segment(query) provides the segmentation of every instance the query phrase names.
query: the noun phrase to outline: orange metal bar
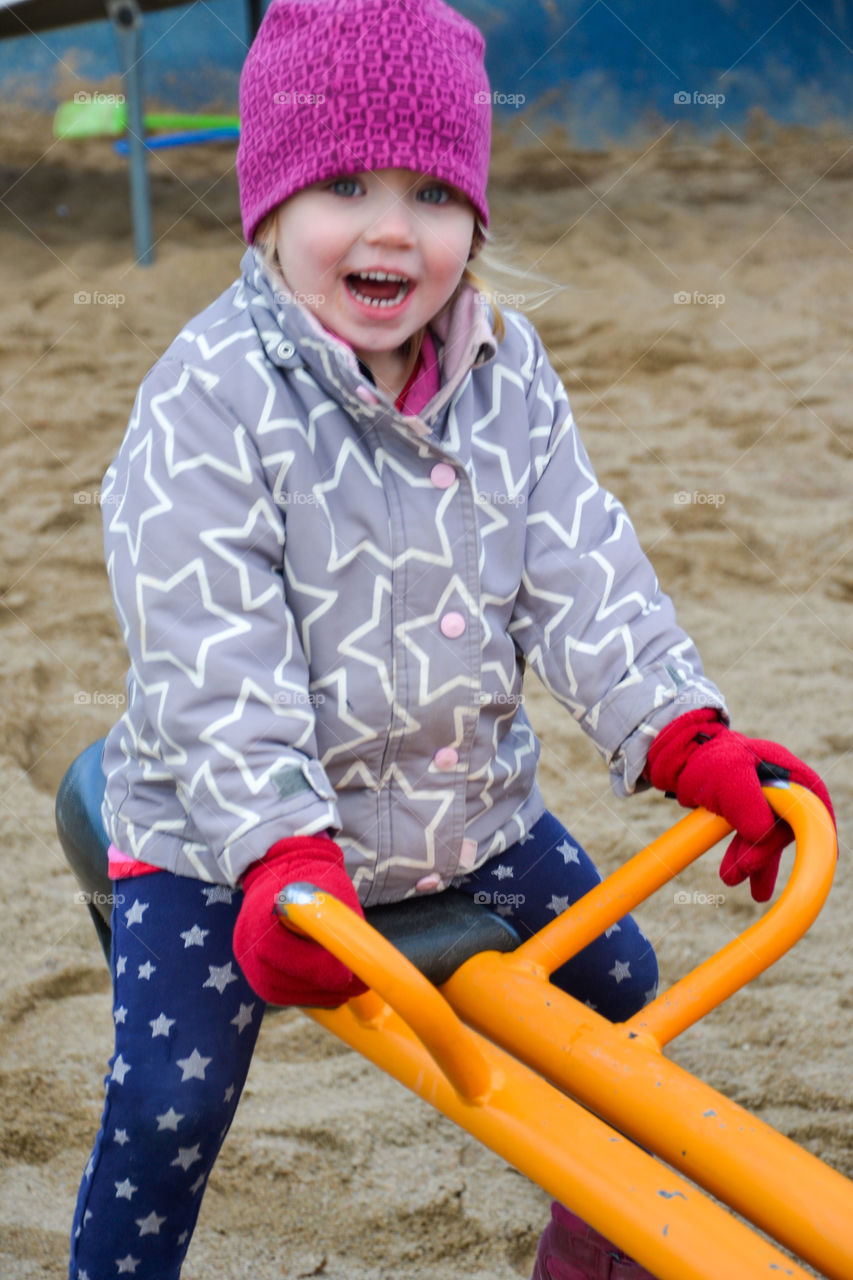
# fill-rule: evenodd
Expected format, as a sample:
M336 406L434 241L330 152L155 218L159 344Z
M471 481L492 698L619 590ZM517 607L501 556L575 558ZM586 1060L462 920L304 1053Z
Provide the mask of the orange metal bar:
M794 827L799 849L808 848L808 857L798 856L786 890L764 916L730 944L644 1008L631 1023L632 1029L645 1031L662 1044L670 1041L780 958L801 937L816 918L830 888L836 861L835 831L828 814L813 794L799 786L773 786L762 788L774 811ZM696 809L623 865L515 951L513 963L549 975L714 845L732 829L723 819Z
M654 1041L623 1026L618 1027L528 971L515 969L511 957L490 953L473 957L441 988L463 1020L523 1060L532 1069L680 1171L833 1280L852 1280L853 1268L853 1184L751 1114L665 1058Z
M776 812L793 826L798 852L788 886L763 918L619 1028L541 980L541 970L524 958L529 943L508 956L480 955L464 964L441 989L467 1022L523 1058L527 1064L670 1163L835 1280L853 1278L853 1184L752 1115L662 1057L661 1046L783 955L812 923L830 887L836 859L835 830L824 808L810 792L795 786L764 791ZM688 820L666 834L670 838L687 825L692 841L675 857L655 858L656 842L633 860L641 872L658 882L664 869L692 859L710 827ZM620 917L621 894L601 895L598 886L583 901L582 934L594 937ZM578 950L575 939L556 938L557 963ZM554 923L562 924L576 910L574 906Z
M771 1263L751 1252L755 1236L686 1183L672 1183L679 1205L687 1187L691 1216L683 1251L670 1231L670 1204L661 1217L661 1165L618 1137L616 1128L632 1136L835 1280L853 1278L853 1184L662 1056L660 1046L777 959L812 922L828 890L835 861L834 833L828 816L811 794L795 786L764 791L776 811L794 827L798 850L790 884L764 918L623 1026L615 1026L547 983L547 975L728 832L727 823L695 811L513 954L473 956L438 992L388 943L338 902L316 892L287 907L288 919L342 959L375 989L335 1013L310 1012L315 1018L478 1137L665 1280L709 1280L722 1275L738 1280L771 1272L800 1276L802 1272L780 1254ZM443 1004L445 995L467 1027Z
M771 1244L728 1215L725 1210L496 1045L466 1029L466 1046L473 1047L487 1065L489 1085L481 1106L466 1102L404 1019L386 1005L380 1014L371 992L336 1011L304 1010L313 1018L462 1127L632 1255L661 1280L747 1280L765 1276L806 1280L806 1273ZM367 924L339 903L318 891L314 900L288 904L288 918L368 979L367 968L360 971L361 961L374 942L384 943ZM418 984L406 982L408 962L396 952L395 969L405 980L390 983L383 972L380 984L412 1016L408 1001ZM426 1024L426 1034L431 1040L436 1027ZM347 940L356 935L357 945L350 951Z
M798 851L789 881L776 903L742 934L655 999L625 1025L650 1035L660 1044L666 1044L782 957L814 922L831 887L837 859L835 829L825 808L812 793L800 787L765 787L765 795L776 813L794 828Z
M725 820L698 808L690 813L602 881L577 902L516 949L513 956L548 976L708 850L732 829Z
M462 1023L435 987L384 938L334 898L307 885L296 883L286 887L278 897L278 914L338 956L394 1009L405 1009L407 1022L422 1042L427 1045L433 1058L464 1102L477 1105L485 1099L492 1085L489 1067L478 1048L473 1035ZM374 1004L366 1008L367 1017L375 1020L379 1012Z

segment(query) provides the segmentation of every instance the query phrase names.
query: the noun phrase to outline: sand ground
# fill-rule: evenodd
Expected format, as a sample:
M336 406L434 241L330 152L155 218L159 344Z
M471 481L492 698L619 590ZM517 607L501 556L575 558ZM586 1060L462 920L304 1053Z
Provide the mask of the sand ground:
M853 138L837 132L784 131L758 120L747 134L701 143L671 130L638 146L580 153L555 134L537 138L525 123L495 146L493 221L517 261L563 286L536 315L601 477L624 501L713 678L725 689L737 728L787 743L827 778L838 812L842 861L827 907L792 954L673 1045L672 1056L845 1173L853 1176L851 874L851 475ZM0 889L3 905L0 1272L11 1280L63 1277L72 1202L97 1124L111 1033L108 975L54 835L54 789L74 754L107 729L122 706L125 661L100 555L99 479L120 442L138 381L184 321L234 278L241 251L232 150L162 153L152 169L158 261L148 270L133 266L124 165L103 142L55 144L47 115L5 107L1 185L0 458L0 636ZM268 1279L322 1274L330 1280L508 1280L527 1276L548 1197L297 1012L283 1012L264 1026L244 1101L210 1185L185 1276ZM548 800L607 871L677 818L675 805L653 795L617 802L591 745L534 686L528 700L543 740L542 776ZM720 885L713 853L639 912L669 981L758 916L747 892Z

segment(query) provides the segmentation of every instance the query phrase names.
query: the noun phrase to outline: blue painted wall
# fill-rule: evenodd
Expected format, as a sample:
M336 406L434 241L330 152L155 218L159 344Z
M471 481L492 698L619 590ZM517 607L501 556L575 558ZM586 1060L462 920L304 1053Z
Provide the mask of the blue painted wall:
M841 0L752 0L693 0L687 3L647 0L506 0L498 5L482 0L457 0L457 6L475 20L487 35L489 68L498 109L509 115L519 109L519 99L566 121L577 143L594 146L610 137L627 137L660 119L686 121L702 133L719 127L721 121L738 128L757 107L783 122L817 125L833 119L853 126L853 8ZM239 70L248 38L242 0L213 0L145 16L145 87L150 100L184 109L214 105L234 109ZM91 89L117 73L117 60L111 29L106 21L0 43L0 96L22 98L49 108L78 89Z

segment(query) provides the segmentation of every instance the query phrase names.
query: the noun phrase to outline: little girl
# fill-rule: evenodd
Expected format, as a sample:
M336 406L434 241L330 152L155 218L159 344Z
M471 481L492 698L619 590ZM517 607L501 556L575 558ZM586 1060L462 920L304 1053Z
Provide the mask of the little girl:
M122 447L104 482L106 555L115 604L130 655L127 713L108 737L103 761L112 877L121 881L112 939L116 1043L100 1132L82 1180L72 1237L70 1280L177 1280L208 1178L239 1101L265 1004L338 1006L364 987L319 945L289 933L273 918L273 898L291 880L313 881L360 913L363 906L460 887L472 895L513 887L513 924L526 937L598 881L597 871L544 803L536 782L538 743L521 703L522 676L527 663L596 744L620 795L651 785L722 813L738 831L721 869L727 885L750 877L756 898L769 898L789 828L774 820L755 771L762 759L829 801L818 777L782 748L731 732L723 703L641 550L623 507L597 484L560 383L529 321L489 306L468 267L486 239L490 95L478 30L439 0L273 0L243 69L238 177L247 249L237 282L185 328L143 381ZM557 984L613 1019L629 1018L656 990L653 949L629 917L553 976ZM648 1275L563 1207L555 1206L535 1263L538 1280Z

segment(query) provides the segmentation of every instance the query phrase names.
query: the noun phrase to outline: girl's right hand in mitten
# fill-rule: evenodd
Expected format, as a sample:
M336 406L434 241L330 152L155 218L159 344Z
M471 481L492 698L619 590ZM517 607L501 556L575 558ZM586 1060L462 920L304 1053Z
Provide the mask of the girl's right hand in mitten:
M232 938L235 957L253 990L269 1004L335 1008L367 990L363 983L344 965L314 941L297 935L285 927L275 910L276 897L286 885L304 880L340 900L363 918L363 913L352 883L345 871L342 851L336 843L324 835L288 838L275 843L263 858L249 868L242 880L244 896Z

